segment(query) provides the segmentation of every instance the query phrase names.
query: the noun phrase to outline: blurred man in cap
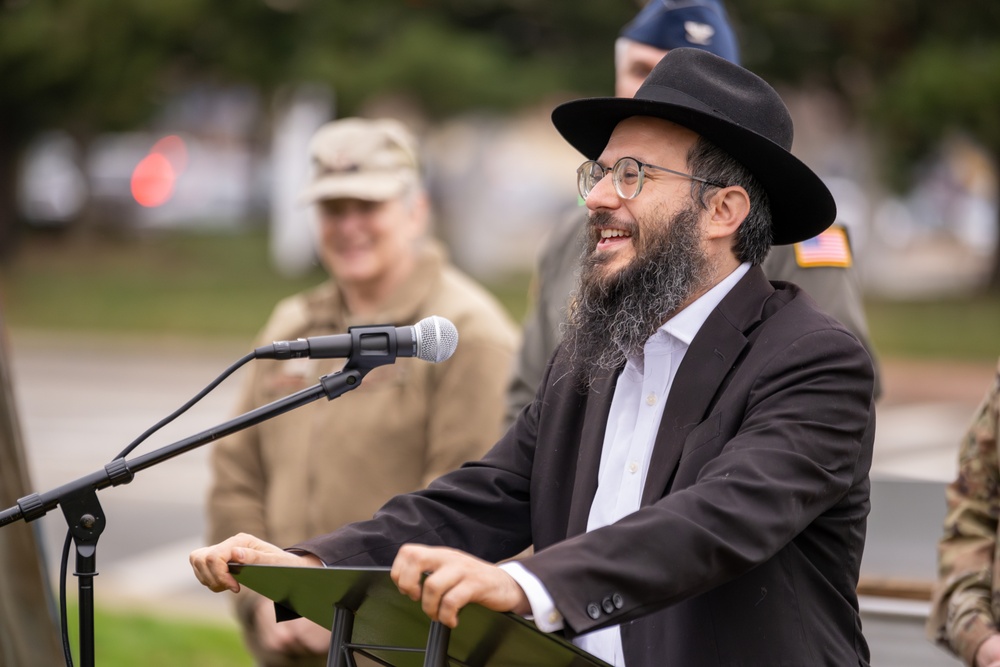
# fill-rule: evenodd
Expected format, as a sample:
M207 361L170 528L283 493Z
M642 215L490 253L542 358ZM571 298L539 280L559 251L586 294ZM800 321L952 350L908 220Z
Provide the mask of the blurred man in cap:
M330 274L329 282L280 302L260 335L258 344L345 332L349 326L371 324L409 325L436 314L454 322L461 340L453 357L437 365L408 357L370 371L360 387L330 403L316 402L227 438L214 448L212 458L213 481L209 499L210 539L218 540L240 531L257 533L279 543L292 543L369 516L392 495L418 489L445 472L479 456L495 441L501 424L503 395L516 342L516 330L497 300L447 262L442 247L428 237L429 208L420 177L416 142L409 131L397 121L353 118L328 123L316 133L309 148L315 174L303 197L316 208L319 258ZM261 665L325 665L330 633L304 619L276 625L272 603L248 591L237 598L237 611L248 645ZM315 384L320 376L339 370L344 360L256 361L238 406L242 413Z
M615 44L615 94L620 97L632 97L655 66L669 49L687 47L703 49L740 65L738 43L723 5L716 0L652 0L630 22L623 27Z
M561 338L569 301L577 283L578 260L584 249L586 213L575 207L552 232L541 252L532 285L532 304L524 323L522 342L511 379L505 423L512 424L520 411L532 400L550 357ZM632 97L653 68L670 49L685 47L699 48L739 64L739 50L737 41L722 3L715 0L652 0L621 31L615 45L615 94L620 97ZM861 297L860 283L854 267L850 244L845 228L836 224L816 238L797 244L774 247L762 267L769 279L793 282L802 287L828 312L845 324L863 343L874 359Z
M663 57L633 98L580 99L555 108L552 119L560 133L588 159L577 170L578 186L589 212L580 287L564 342L558 347L535 398L484 459L447 474L422 491L395 497L372 519L293 546L287 551L244 534L191 553L198 580L213 590L240 590L227 563L333 566L389 565L399 591L419 601L429 617L454 628L461 608L470 603L532 616L541 631L560 631L584 649L614 665L629 667L803 665L869 665L856 591L869 507L869 478L874 432L872 361L856 338L795 285L769 282L759 265L773 243L796 243L822 233L836 218L834 198L818 176L792 154L792 119L776 91L751 72L703 50L679 47ZM516 562L494 565L531 544L536 551Z

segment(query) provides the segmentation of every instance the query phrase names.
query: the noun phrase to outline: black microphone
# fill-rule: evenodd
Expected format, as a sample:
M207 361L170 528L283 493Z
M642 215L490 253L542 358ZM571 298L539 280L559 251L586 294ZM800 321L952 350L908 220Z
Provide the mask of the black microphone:
M348 333L297 339L293 341L279 341L257 348L254 352L254 358L284 360L298 358L311 358L316 359L358 357L415 357L436 363L450 358L458 345L458 332L453 323L439 316L430 316L411 326L357 326L349 328Z

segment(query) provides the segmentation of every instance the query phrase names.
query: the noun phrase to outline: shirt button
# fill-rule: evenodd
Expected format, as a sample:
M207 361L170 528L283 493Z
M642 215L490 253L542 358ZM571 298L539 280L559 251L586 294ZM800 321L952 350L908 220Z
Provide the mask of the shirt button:
M561 620L561 614L557 611L552 611L548 617L548 622L553 625L557 623Z
M599 606L595 603L590 603L587 607L588 616L594 620L597 620L601 614L601 610Z
M627 468L629 472L634 474L638 471L639 467L638 463L635 461L631 461L628 466Z
M652 406L656 404L657 399L656 394L652 392L647 395L646 400L647 405Z

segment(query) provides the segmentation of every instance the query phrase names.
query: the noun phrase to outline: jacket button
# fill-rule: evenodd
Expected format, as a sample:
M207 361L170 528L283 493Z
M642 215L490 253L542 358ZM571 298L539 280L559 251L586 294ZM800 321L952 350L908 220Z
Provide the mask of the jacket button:
M610 614L614 612L615 607L612 601L611 597L605 597L602 601L602 608L606 614Z
M612 601L615 609L621 609L623 606L623 599L621 595L616 592L612 597Z
M594 620L596 620L600 617L601 613L600 607L595 603L590 603L587 607L587 612L590 617Z

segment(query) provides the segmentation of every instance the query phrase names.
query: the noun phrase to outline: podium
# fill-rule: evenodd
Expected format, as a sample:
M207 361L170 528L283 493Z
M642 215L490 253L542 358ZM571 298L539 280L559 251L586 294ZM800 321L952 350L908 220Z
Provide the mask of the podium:
M495 612L471 603L460 611L458 627L452 629L431 620L424 614L419 603L400 593L390 578L388 568L308 568L230 564L230 570L239 583L275 601L278 619L283 620L302 616L332 630L328 667L355 667L355 655L363 655L388 667L610 667L607 663L585 652L559 636L539 631L533 623L515 614Z

